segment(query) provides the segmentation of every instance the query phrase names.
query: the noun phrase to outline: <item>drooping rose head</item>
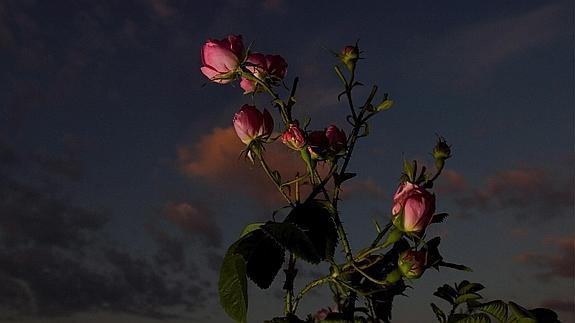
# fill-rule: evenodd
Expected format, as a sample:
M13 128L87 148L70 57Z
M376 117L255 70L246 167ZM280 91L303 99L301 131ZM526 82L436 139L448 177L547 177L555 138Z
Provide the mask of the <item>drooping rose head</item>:
M346 150L347 139L345 133L334 125L330 125L325 131L325 135L328 141L329 145L329 149L332 154L336 155L340 154Z
M313 159L322 160L327 157L327 152L329 148L329 142L325 134L325 131L312 131L308 136L308 149Z
M235 79L235 75L245 55L245 51L241 35L231 35L226 38L221 40L216 40L210 39L202 46L202 65L201 69L202 73L212 81L217 83L224 84L229 83Z
M344 132L336 127L335 125L331 125L322 131L313 131L308 136L308 149L312 157L313 158L319 160L331 159L345 153L347 142L346 144L347 139Z
M398 262L398 266L403 276L409 279L415 279L421 277L426 268L427 253L423 251L408 250L399 255Z
M259 53L250 53L246 61L246 67L254 76L270 85L275 85L285 77L287 70L287 64L281 56L277 55L266 55ZM240 86L244 91L244 94L252 93L257 90L257 85L256 81L241 77Z
M292 123L286 131L282 134L281 138L283 143L287 145L290 148L296 150L300 150L305 147L306 141L303 132L299 127L297 123Z
M236 113L233 119L233 124L236 132L241 141L248 146L253 140L266 140L271 135L274 126L272 117L269 112L265 109L261 113L255 106L251 106L246 104L241 107L240 111Z
M392 210L394 225L404 232L422 232L431 222L435 208L435 196L423 188L415 184L409 182L405 182L400 184L394 196L393 201L394 202Z

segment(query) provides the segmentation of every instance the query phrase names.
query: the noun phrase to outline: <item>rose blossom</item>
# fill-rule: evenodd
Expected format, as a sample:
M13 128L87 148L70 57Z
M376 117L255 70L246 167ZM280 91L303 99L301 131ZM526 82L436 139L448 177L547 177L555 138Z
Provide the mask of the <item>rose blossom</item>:
M233 119L233 124L236 132L241 141L248 146L254 139L267 139L271 135L274 126L272 117L269 112L265 109L261 113L255 106L251 106L246 104L241 107L240 111L236 113Z
M302 131L299 127L297 123L292 123L286 131L282 134L281 138L283 143L287 145L290 148L296 150L300 150L304 147L306 143L305 138Z
M308 149L312 157L312 158L320 160L333 158L345 151L347 137L346 139L345 133L334 125L331 125L322 131L314 131L309 134L308 139Z
M277 55L266 55L259 53L250 53L246 61L248 63L246 67L254 76L263 81L270 80L273 84L285 77L287 70L287 64L281 56ZM244 94L252 93L256 91L257 85L255 81L244 78L243 77L240 82L240 87L244 90Z
M399 229L405 232L419 232L424 231L431 221L435 210L435 196L417 185L409 182L401 183L393 199L394 204L392 209L392 213L394 217L393 222Z
M208 77L211 81L222 84L226 84L234 80L236 72L245 55L244 47L241 35L231 35L226 38L221 40L216 40L210 39L202 46L202 65L201 70L204 75Z

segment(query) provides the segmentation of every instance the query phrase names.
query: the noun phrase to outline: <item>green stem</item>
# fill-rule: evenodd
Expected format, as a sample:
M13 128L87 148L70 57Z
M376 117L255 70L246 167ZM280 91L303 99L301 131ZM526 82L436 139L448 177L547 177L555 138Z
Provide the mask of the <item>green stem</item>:
M297 270L295 269L295 265L296 259L293 253L290 253L287 270L285 270L286 280L284 284L284 289L286 290L286 294L284 308L284 314L287 316L294 313L294 308L293 304L294 298L294 293L293 286L296 274L297 274Z
M299 304L299 302L303 297L304 295L314 288L328 282L332 280L332 279L331 275L328 275L312 281L305 286L298 294L295 298L293 304L292 311L294 314Z
M265 172L272 181L278 190L284 198L290 205L290 206L294 207L294 205L290 198L289 198L283 190L281 185L282 184L277 182L265 160L261 154L257 153L259 154L256 154L258 159L259 159L261 165Z

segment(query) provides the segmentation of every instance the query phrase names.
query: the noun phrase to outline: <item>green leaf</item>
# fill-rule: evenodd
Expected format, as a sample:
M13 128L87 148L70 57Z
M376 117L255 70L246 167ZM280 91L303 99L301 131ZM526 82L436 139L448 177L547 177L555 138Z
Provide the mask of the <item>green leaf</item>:
M321 260L325 260L332 259L333 257L338 240L337 230L333 218L336 212L331 203L319 200L314 200L305 203L294 208L286 218L285 222L294 224L304 232L312 243Z
M244 237L244 236L253 231L260 228L260 227L265 224L262 222L258 222L260 223L254 223L246 225L242 231L240 235L240 238Z
M481 313L475 313L463 318L452 322L463 323L491 323L491 320L489 316L485 314Z
M341 175L341 176L336 173L335 172L333 176L334 178L334 182L336 186L338 186L342 184L344 182L356 176L358 174L354 173L345 173Z
M310 238L295 224L287 222L282 223L268 222L262 228L265 232L284 248L292 252L300 258L313 264L316 264L320 262L321 258Z
M510 311L515 319L516 318L518 323L537 323L537 320L536 320L534 315L533 315L527 310L519 305L515 303L510 301L508 305L508 306L511 311Z
M413 164L404 159L403 166L404 170L404 174L406 175L409 181L414 181L414 168Z
M469 282L464 286L460 286L458 290L459 294L474 293L484 289L485 288L482 284L476 283L469 283Z
M463 294L456 297L455 302L456 304L460 304L465 303L471 301L477 300L482 298L481 295L474 293L466 293L468 294Z
M440 213L433 215L431 223L441 223L450 215L447 213Z
M433 303L429 304L431 305L432 309L436 316L439 322L446 322L446 316L444 312L436 305Z
M236 243L234 252L241 255L247 263L246 268L246 274L258 287L265 289L270 286L281 267L284 261L285 254L284 250L274 239L270 237L260 228L254 230L247 234Z
M545 308L535 308L528 311L536 318L537 322L559 323L558 315L553 311L549 309Z
M491 315L501 322L506 322L508 313L507 304L500 300L491 301L480 305L473 308Z
M447 301L452 304L455 304L454 301L457 296L457 291L452 287L446 284L442 285L444 286L439 287L433 295L434 295Z
M239 255L228 250L224 258L220 272L220 276L218 286L219 289L220 303L228 315L237 322L243 323L247 323L247 315L248 299L247 290L246 267L244 259Z
M437 265L460 270L470 272L474 271L473 270L467 266L450 263L442 261Z

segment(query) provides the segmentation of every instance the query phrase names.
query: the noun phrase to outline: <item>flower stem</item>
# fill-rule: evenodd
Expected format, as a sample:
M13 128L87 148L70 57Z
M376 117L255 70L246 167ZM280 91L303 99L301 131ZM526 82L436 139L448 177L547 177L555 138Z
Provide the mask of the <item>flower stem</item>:
M286 194L283 190L281 183L278 183L268 165L265 160L258 152L257 157L259 160L261 165L265 172L272 181L276 187L277 189L288 203L293 207L294 205L290 198Z

